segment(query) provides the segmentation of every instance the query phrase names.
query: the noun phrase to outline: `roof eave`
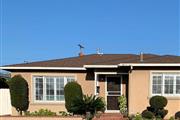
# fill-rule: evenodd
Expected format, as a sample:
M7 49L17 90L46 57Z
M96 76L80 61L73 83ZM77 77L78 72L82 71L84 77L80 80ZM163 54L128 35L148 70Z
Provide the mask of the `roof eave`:
M144 67L180 67L180 63L120 63L122 64L118 64L118 66L131 66Z
M118 65L84 65L84 68L118 68Z
M0 69L7 70L86 70L86 68L82 67L0 67Z

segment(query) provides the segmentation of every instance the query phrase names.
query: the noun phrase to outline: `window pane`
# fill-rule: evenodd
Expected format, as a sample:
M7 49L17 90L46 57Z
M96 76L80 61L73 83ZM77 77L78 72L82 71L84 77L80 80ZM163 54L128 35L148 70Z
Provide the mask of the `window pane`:
M67 78L67 82L70 82L75 81L75 78L72 76L68 76Z
M155 94L161 94L162 92L162 76L158 75L154 75L153 77L152 86L152 93Z
M35 99L38 100L43 100L43 78L42 77L38 77L36 78L35 79Z
M60 101L64 100L64 77L58 77L56 80L56 100Z
M174 88L173 83L174 77L172 76L165 76L165 80L164 83L165 81L164 86L164 93L167 94L173 94L173 86Z
M177 76L176 79L176 94L180 94L180 76Z
M54 100L54 78L52 77L46 77L46 100Z

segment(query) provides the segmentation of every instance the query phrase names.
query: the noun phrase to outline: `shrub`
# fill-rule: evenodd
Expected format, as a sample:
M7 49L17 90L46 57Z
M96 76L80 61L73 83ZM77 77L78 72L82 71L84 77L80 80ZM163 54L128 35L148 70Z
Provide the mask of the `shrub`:
M6 83L6 79L4 78L0 78L0 88L9 88L8 84Z
M142 116L143 118L152 119L154 118L154 114L151 112L147 110L145 110L142 112Z
M19 75L15 75L13 78L8 81L9 87L10 87L11 101L12 106L14 106L19 113L21 115L22 115L22 111L27 111L28 107L29 107L28 92L28 84L26 80L22 77Z
M71 108L74 114L79 114L84 116L87 120L91 120L95 115L98 111L100 111L104 112L105 108L105 104L102 97L92 96L85 95L84 94L83 99L77 99L73 101L73 103L72 108Z
M74 100L77 99L82 100L83 99L83 95L81 86L76 82L70 82L66 84L64 89L65 101L65 106L67 110L67 111L71 113L72 112L71 109L72 105Z
M161 96L154 96L150 99L149 104L150 104L152 108L159 109L160 109L164 108L167 104L167 99L165 97Z
M168 111L169 110L161 109L157 112L157 114L158 116L162 118L163 118L167 115Z
M134 116L133 120L143 120L142 116L140 116L142 115L138 113Z
M59 115L62 116L70 116L72 115L64 111L59 111Z
M32 112L28 112L30 111L25 112L25 115L28 116L56 116L56 113L51 111L52 110L44 109L40 109L40 110Z
M120 95L118 99L119 105L120 113L124 115L127 115L127 100L125 96L123 94L121 97Z
M180 119L180 111L179 111L175 113L175 119Z
M128 114L128 119L130 120L134 120L132 119L136 116L134 114L130 114L129 116Z
M150 100L149 102L150 106L151 107L147 107L147 111L149 111L153 113L156 118L159 117L160 118L164 118L168 112L169 111L164 109L164 108L167 104L167 99L165 97L161 96L153 96Z
M175 120L175 118L173 116L168 119L170 120Z

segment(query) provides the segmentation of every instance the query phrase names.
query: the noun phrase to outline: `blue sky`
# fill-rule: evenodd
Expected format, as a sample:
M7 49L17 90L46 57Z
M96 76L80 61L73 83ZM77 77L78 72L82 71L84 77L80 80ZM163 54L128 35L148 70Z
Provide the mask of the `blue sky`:
M180 55L180 44L179 27L180 3L176 0L1 0L1 65L17 63L21 63L25 61L35 61L76 56L79 51L77 44L82 43L85 47L84 51L86 55L96 53L96 49L100 47L104 54L113 53L131 53L138 54L141 52L147 53Z

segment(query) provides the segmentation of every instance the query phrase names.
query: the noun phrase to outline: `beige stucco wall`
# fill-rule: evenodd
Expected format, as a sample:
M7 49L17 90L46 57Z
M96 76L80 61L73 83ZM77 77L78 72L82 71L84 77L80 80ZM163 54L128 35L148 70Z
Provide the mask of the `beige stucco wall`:
M129 112L130 114L134 114L138 112L141 113L148 105L149 107L149 98L151 97L150 90L150 77L151 71L149 70L133 70L129 75ZM169 118L169 117L174 115L176 112L180 110L180 98L167 98L168 100L168 106L167 104L166 108L168 111L168 115L165 117Z
M44 109L48 109L53 111L56 112L63 111L67 110L65 108L65 104L63 103L42 103L44 102L39 103L35 103L33 100L33 76L37 75L40 76L44 76L42 75L49 76L75 76L75 77L77 81L81 86L84 94L94 94L94 81L90 80L86 80L86 74L84 73L68 73L56 72L52 73L42 72L37 73L37 72L15 72L11 73L12 78L15 75L19 74L27 80L29 87L29 100L30 102L28 111L33 111L38 110L42 108ZM13 115L17 115L17 113L15 109L13 107L12 111Z

